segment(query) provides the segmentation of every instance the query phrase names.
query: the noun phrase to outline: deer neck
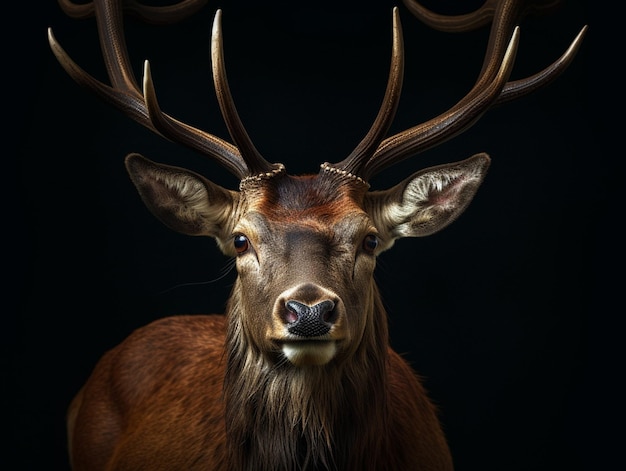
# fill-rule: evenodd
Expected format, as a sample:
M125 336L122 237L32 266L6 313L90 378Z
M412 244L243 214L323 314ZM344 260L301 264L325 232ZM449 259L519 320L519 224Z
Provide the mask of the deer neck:
M224 385L226 425L233 469L258 471L281 469L372 469L376 461L374 457L385 439L387 395L385 383L388 356L387 319L377 290L374 284L367 314L369 321L356 353L344 358L340 355L328 364L320 366L296 367L281 357L278 349L276 354L257 351L247 340L239 320L241 315L237 295L233 294L228 308L227 367Z

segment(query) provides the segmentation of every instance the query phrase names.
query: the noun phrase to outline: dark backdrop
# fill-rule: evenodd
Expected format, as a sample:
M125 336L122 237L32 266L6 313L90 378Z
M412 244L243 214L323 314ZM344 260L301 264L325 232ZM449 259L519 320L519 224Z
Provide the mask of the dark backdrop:
M527 76L548 65L562 53L585 23L591 27L575 62L555 84L524 99L490 111L473 128L453 140L391 168L372 180L373 189L388 187L421 167L458 160L484 150L494 158L487 178L467 212L445 231L424 239L403 239L380 257L376 275L388 310L392 345L413 363L439 407L458 471L592 470L597 468L598 446L608 443L595 419L612 408L597 353L613 330L603 271L613 258L609 192L618 179L613 156L595 150L599 95L606 99L607 89L592 89L601 66L597 55L601 33L584 1L569 1L557 14L524 21L513 79ZM179 313L222 312L235 275L211 239L185 237L167 229L147 212L126 174L122 158L133 151L155 160L192 169L223 185L236 189L236 180L218 165L158 137L79 87L62 70L47 47L46 28L52 26L60 43L85 70L106 81L93 20L69 20L51 0L44 5L22 5L17 13L17 31L5 46L12 65L5 70L5 98L19 127L4 136L10 147L4 233L17 236L7 247L9 286L6 322L9 422L4 422L15 441L8 449L20 457L15 469L66 469L64 410L100 356L136 328L158 318ZM222 8L227 71L238 110L255 144L268 161L285 163L291 173L316 172L320 162L342 160L367 132L378 110L386 85L390 52L392 0L296 2L211 0L203 12L182 24L160 28L127 20L127 40L137 75L144 59L149 58L162 109L183 121L229 140L216 102L210 74L210 23L217 7ZM441 113L468 92L480 69L488 30L456 35L430 31L400 5L406 48L406 73L394 133ZM477 2L423 2L440 11L469 11Z

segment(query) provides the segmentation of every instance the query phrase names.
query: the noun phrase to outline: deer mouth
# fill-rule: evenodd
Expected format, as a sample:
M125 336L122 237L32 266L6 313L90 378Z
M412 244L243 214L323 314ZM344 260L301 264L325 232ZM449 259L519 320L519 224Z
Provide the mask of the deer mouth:
M281 350L284 356L295 366L320 366L328 363L335 355L337 351L336 340L320 339L286 340L281 342Z

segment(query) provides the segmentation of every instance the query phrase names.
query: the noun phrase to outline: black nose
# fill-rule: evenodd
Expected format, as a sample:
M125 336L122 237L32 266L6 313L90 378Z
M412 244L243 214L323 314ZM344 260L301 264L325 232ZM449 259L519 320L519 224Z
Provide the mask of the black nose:
M335 320L335 316L334 309L335 305L331 300L326 300L311 306L292 300L288 300L285 304L287 311L286 319L288 324L287 329L289 333L304 337L312 337L325 335L329 332Z

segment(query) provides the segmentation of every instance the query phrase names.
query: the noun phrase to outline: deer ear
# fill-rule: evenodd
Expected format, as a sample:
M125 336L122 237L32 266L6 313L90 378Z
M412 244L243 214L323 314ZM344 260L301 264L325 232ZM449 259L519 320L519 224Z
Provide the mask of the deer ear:
M168 227L178 232L188 235L204 235L216 238L221 248L229 236L232 222L228 216L232 213L231 209L236 203L239 197L238 193L224 188L191 171L182 168L155 163L138 154L129 154L125 160L126 168L144 203L153 214Z
M487 171L490 161L488 154L480 153L460 162L431 167L414 174L399 184L387 190L367 193L365 202L367 211L373 219L383 241L388 243L385 248L389 248L396 239L403 237L418 237L430 235L442 229L455 220L465 209L473 198Z

